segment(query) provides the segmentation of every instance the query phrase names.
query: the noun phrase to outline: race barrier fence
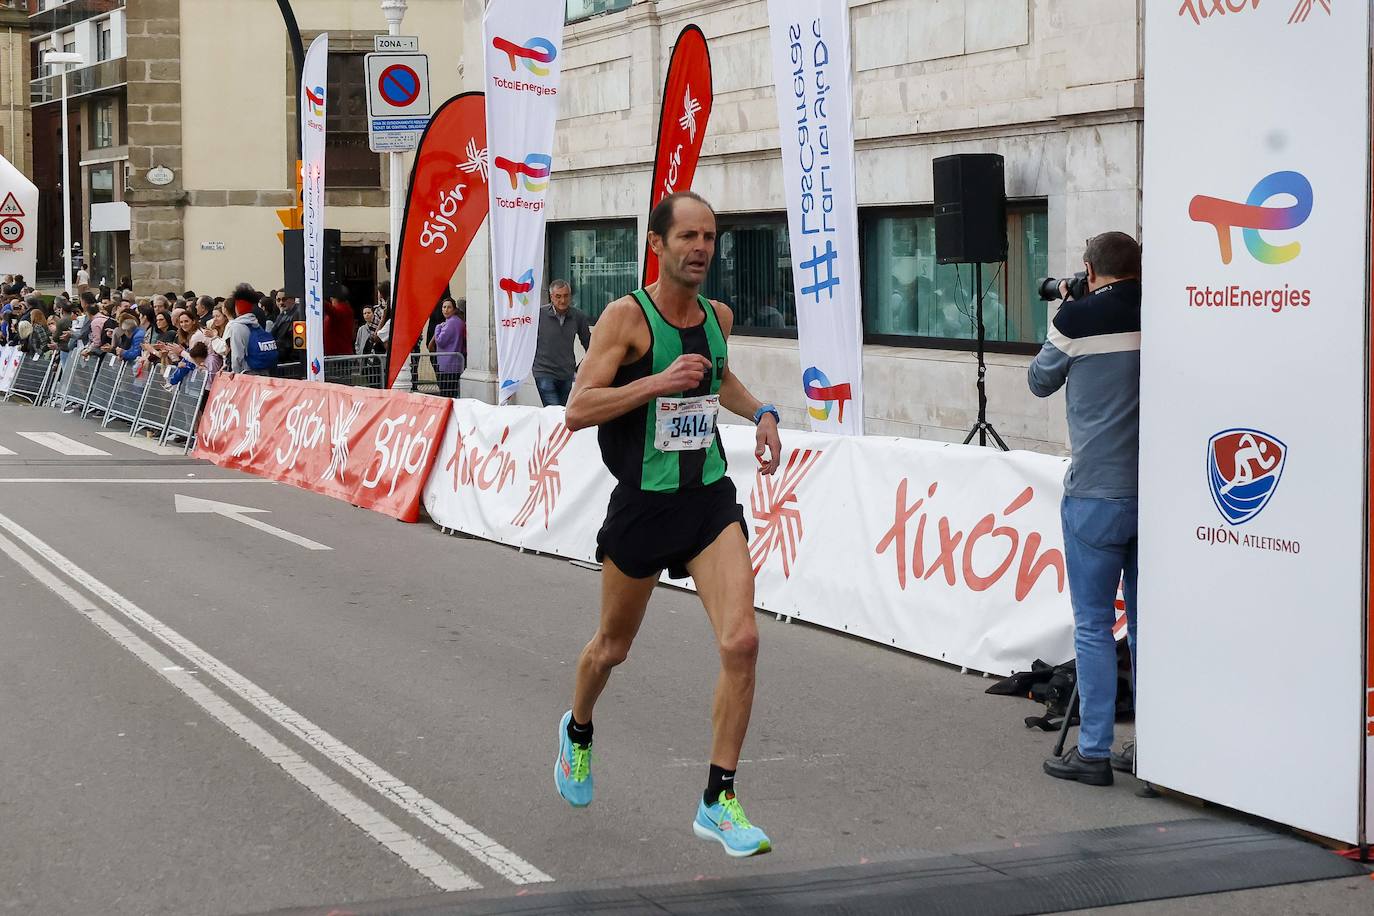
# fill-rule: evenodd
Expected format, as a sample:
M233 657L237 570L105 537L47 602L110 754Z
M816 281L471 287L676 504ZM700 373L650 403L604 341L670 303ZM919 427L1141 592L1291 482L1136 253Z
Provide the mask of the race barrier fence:
M124 365L115 385L101 422L102 428L107 427L112 419L120 419L132 424L137 416L146 392L150 371L147 367L140 367L132 364L128 361L122 361Z
M97 356L73 353L68 361L63 385L60 394L53 400L53 405L64 410L70 407L81 407L88 401L92 384L97 374L101 361Z
M1059 509L1066 458L902 439L845 437L785 429L781 467L769 478L755 472L753 427L729 425L720 428L745 520L759 608L962 666L995 674L1027 669L1036 658L1059 663L1074 654ZM501 543L582 561L595 561L595 537L614 482L602 464L594 430L568 431L562 408L497 407L479 402L262 377L222 376L213 381L194 455L414 521L421 501L436 525Z
M19 397L36 404L41 403L41 397L53 375L56 362L52 354L35 354L33 355L21 355L17 369L6 392L5 399Z
M15 377L20 367L23 356L19 348L10 346L0 347L0 396L7 396L12 386Z
M113 354L107 354L102 357L85 404L82 408L82 417L86 419L90 414L98 412L102 414L108 410L111 400L123 374L126 370L126 363Z

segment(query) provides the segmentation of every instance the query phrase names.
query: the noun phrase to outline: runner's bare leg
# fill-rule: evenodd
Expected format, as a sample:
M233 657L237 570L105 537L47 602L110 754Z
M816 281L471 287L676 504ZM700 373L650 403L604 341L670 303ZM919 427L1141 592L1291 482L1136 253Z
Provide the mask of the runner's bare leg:
M739 525L731 524L700 554L687 565L716 634L721 663L712 709L713 735L711 763L728 770L736 770L752 711L759 640L754 608L754 580L746 541Z
M578 658L572 712L575 720L582 723L592 722L593 707L609 680L611 670L625 660L642 622L650 596L658 580L657 576L640 579L629 577L615 566L609 555L603 561L602 578L601 618L597 632Z

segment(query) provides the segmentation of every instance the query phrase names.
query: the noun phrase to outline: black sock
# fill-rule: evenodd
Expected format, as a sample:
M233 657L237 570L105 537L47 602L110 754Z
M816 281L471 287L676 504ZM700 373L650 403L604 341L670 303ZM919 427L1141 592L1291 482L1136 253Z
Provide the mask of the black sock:
M567 732L570 741L583 747L591 746L593 735L593 726L590 721L584 724L578 723L575 718L570 716Z
M712 763L709 772L708 785L704 793L704 800L707 805L718 804L721 792L734 793L735 770L726 770Z

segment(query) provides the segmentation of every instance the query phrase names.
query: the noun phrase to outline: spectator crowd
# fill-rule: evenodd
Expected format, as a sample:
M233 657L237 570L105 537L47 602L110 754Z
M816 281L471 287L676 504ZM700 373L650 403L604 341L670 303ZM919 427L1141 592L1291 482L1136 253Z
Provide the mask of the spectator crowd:
M72 356L114 355L138 375L162 367L172 385L198 367L212 375L223 372L302 378L305 353L297 344L296 323L305 321L304 305L284 289L261 294L249 283L241 283L227 296L198 295L191 290L138 297L130 290L78 284L75 299L62 292L51 298L39 295L21 276L6 275L0 284L0 346L17 346L27 355L57 354L64 369ZM389 283L378 285L379 304L364 307L359 323L345 287L333 290L324 307L324 350L326 357L368 357L352 362L365 370L366 383L379 382L392 326L388 313ZM459 379L466 364L465 300L445 296L436 308L425 339L430 352L429 361L442 396L457 397Z

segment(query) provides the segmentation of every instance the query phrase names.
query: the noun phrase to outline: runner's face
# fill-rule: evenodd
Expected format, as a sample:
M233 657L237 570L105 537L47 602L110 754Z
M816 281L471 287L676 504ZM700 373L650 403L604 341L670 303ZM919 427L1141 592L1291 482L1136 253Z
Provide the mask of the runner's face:
M665 239L660 237L660 245L655 249L660 261L660 272L680 285L699 288L704 281L713 256L716 237L716 225L714 215L708 207L694 200L682 198L674 206L674 219Z

